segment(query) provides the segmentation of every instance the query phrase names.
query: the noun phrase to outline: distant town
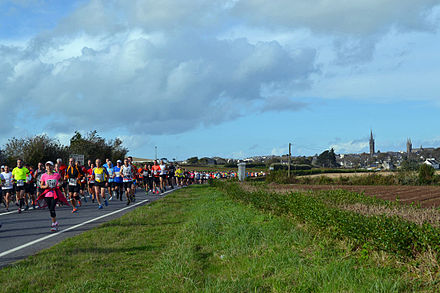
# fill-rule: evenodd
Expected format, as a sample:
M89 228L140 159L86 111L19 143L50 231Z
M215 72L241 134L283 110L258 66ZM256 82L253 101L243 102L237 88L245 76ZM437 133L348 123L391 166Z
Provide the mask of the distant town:
M332 150L327 150L322 153L311 156L291 156L291 164L294 166L301 166L355 169L380 170L395 170L401 168L410 168L412 165L416 167L423 163L430 165L436 169L440 169L440 148L425 148L422 146L414 149L411 141L408 137L406 144L406 151L398 151L380 152L375 149L376 142L372 131L370 131L369 153L337 154ZM275 164L287 165L289 160L288 154L278 156L271 155L265 156L254 156L241 160L216 157L209 158L207 157L201 158L193 157L183 161L179 161L176 163L192 165L217 165L234 166L240 162L244 162L251 166L269 166Z

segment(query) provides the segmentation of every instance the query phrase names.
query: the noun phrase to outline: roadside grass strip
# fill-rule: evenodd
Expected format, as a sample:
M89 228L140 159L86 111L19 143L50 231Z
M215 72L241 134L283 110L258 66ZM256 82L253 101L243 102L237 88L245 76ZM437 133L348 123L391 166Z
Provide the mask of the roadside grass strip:
M246 292L250 291L261 292L408 292L432 289L407 277L406 267L386 263L382 264L371 258L365 258L361 253L353 252L350 245L339 239L304 228L302 224L292 218L261 210L247 203L239 203L217 188L206 186L197 186L177 191L150 205L140 207L118 219L109 222L80 235L66 240L29 258L0 270L0 288L2 292Z

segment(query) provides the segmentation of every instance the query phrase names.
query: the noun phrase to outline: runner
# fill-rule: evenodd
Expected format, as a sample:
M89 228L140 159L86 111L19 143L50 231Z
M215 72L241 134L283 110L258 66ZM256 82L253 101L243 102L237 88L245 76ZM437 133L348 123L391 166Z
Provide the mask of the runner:
M46 169L46 173L41 176L40 187L45 191L38 197L37 201L45 200L47 206L49 207L50 215L52 222L50 231L55 232L58 230L59 225L56 219L56 215L55 208L57 203L69 205L66 199L62 193L59 187L61 184L61 178L60 174L54 172L54 166L53 162L49 161L45 163Z
M38 198L41 194L43 191L40 187L41 177L46 171L42 162L38 163L37 169L34 173L34 180L36 187L36 197Z
M173 163L174 162L171 162L168 168L168 183L172 190L173 188L174 190L174 185L176 185L175 180L175 173L176 169Z
M116 193L117 198L119 198L121 202L122 200L123 190L124 188L123 183L123 179L121 173L122 162L121 160L117 160L117 164L114 168L114 186Z
M67 170L67 166L63 163L61 158L58 158L56 161L56 166L58 166L56 169L57 171L60 175L62 179L62 184L60 188L66 197L68 196L67 180L64 180L66 171Z
M131 165L133 177L132 179L132 183L130 191L131 197L131 201L135 201L135 197L136 185L136 174L137 176L136 168L133 163L133 157L129 155L128 160L130 167Z
M6 166L4 168L4 172L1 173L2 189L2 195L4 199L6 207L6 210L9 211L9 206L11 199L13 189L13 185L12 172L10 172L9 168L10 167Z
M131 189L133 185L132 181L133 181L134 172L133 167L129 164L129 160L127 159L128 158L124 159L124 164L121 168L121 173L123 177L123 185L127 199L127 205L129 205L132 200L132 194Z
M80 194L79 196L83 198L84 202L87 202L87 198L85 194L86 186L86 180L87 170L83 165L82 167L79 161L76 161L75 166L79 169L83 176L81 176L81 178L79 182L79 190Z
M142 177L145 191L148 196L149 188L149 175L148 164L145 164L143 169L142 167L141 169Z
M28 172L30 171L27 168L23 167L23 162L20 158L17 161L17 167L14 168L12 172L12 177L15 183L16 198L16 202L19 203L18 213L21 213L23 205L25 205L25 192L24 187ZM25 210L28 210L29 207L26 204Z
M115 192L114 185L114 176L115 176L114 172L114 168L112 162L108 159L106 160L108 160L104 167L105 167L109 176L108 179L108 193L110 197L109 200L111 201L113 198Z
M81 178L83 177L83 175L81 171L77 166L75 163L75 159L70 157L69 161L69 165L66 170L65 175L65 179L68 185L68 192L70 201L72 205L72 213L76 213L78 209L79 206L81 206L81 202L79 194Z
M162 194L165 190L166 191L167 178L167 174L168 172L167 167L163 160L161 160L160 163L160 187Z
M183 184L183 171L181 167L179 166L177 166L177 170L175 171L176 183L177 185L181 187Z
M98 209L103 209L103 207L101 203L101 198L104 199L105 206L108 206L108 202L105 195L105 190L107 182L109 175L106 169L101 165L101 161L100 159L96 159L96 167L93 169L92 174L93 177L95 182L94 185L95 189L95 193L98 204Z
M159 194L160 182L160 173L161 169L157 162L157 160L155 160L153 166L152 165L153 179L153 195L156 191L157 194Z
M93 171L94 167L95 167L93 163L91 163L89 169L87 169L88 184L89 198L92 199L92 203L94 203L96 197L95 190L94 186L95 182L93 175Z

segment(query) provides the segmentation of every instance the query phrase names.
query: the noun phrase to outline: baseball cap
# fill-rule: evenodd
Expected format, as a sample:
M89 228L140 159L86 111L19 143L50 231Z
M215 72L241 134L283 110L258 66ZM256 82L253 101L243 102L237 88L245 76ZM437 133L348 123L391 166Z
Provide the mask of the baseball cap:
M52 161L48 161L44 164L47 165L49 165L47 164L54 166L54 163Z
M122 163L122 161L121 160L117 160L117 163Z

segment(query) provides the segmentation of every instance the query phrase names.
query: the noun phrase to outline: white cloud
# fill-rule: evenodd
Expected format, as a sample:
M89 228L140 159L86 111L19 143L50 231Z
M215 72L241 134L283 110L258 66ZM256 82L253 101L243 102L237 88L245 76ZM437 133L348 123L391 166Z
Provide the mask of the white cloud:
M306 40L319 38L325 33L332 33L324 38L336 48L335 58L350 63L371 58L381 34L393 27L406 30L429 30L438 18L430 11L439 1L429 0L414 1L410 0L332 1L280 0L276 3L259 0L228 1L224 0L159 1L149 0L124 1L120 0L91 0L63 19L54 30L42 33L26 43L4 43L0 48L0 115L8 122L0 124L0 129L7 135L10 128L21 127L19 117L25 112L28 118L39 122L32 126L55 133L70 133L76 130L95 129L106 132L117 130L132 135L181 133L202 125L218 124L257 111L290 111L300 109L306 103L296 98L298 91L313 87L312 80L322 81L317 60L323 56L320 42L308 44ZM355 88L370 83L369 76L351 82L347 95ZM249 26L258 25L253 39L246 38ZM327 84L329 91L340 91L339 84ZM232 33L238 26L243 37ZM292 36L289 31L304 33ZM328 92L324 86L318 93Z
M369 146L369 142L367 141L352 140L352 141L345 142L341 142L333 144L329 147L334 149L336 153L358 153L362 151L365 151Z

